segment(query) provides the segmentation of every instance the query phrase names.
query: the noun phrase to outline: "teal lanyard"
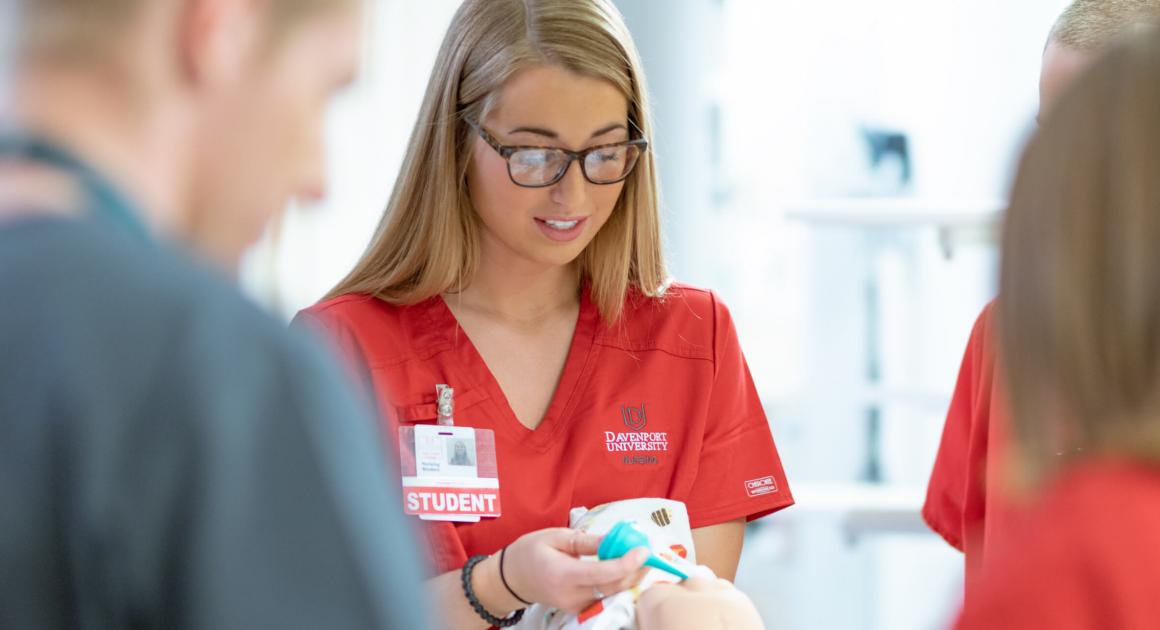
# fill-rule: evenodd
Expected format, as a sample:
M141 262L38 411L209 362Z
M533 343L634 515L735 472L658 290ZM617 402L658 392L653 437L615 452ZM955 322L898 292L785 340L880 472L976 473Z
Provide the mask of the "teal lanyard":
M104 176L62 147L39 137L2 133L0 137L0 155L21 160L38 163L62 170L73 178L81 188L86 198L86 211L91 215L137 238L148 241L152 239L135 208Z

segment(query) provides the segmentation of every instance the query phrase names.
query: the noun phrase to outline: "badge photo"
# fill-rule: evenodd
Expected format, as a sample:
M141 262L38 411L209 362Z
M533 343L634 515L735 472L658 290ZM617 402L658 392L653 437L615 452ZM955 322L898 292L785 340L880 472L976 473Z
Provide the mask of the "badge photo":
M500 503L498 469L496 462L494 434L491 430L441 425L415 425L399 427L400 460L403 488L404 512L428 520L446 520L464 522L477 522L483 517L500 517Z

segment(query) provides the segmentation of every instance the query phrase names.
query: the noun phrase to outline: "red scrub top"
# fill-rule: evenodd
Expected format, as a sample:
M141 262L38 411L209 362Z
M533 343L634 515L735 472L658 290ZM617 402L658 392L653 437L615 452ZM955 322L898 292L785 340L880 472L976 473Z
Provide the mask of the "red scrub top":
M1153 630L1160 625L1160 469L1156 464L1119 461L1080 463L1051 483L1040 502L1028 510L1026 523L990 548L995 552L983 568L956 628L961 630L1051 629L1056 630Z
M972 331L962 363L930 481L922 515L929 526L949 543L965 553L968 595L975 575L991 554L992 545L1007 534L1015 518L1015 504L1006 497L1004 469L1008 439L1009 413L997 367L995 303L991 301L980 314Z
M436 572L458 569L471 555L493 553L525 533L542 528L567 526L570 508L638 497L662 497L685 502L693 529L743 518L756 519L794 503L764 412L741 351L730 313L712 292L676 284L663 300L630 293L620 322L609 327L602 322L597 308L584 290L575 333L557 390L539 427L530 431L517 420L492 374L440 296L412 306L395 306L366 295L343 295L302 311L298 318L323 327L369 381L379 402L389 434L396 437L398 424L435 421L435 384L446 383L455 389L455 424L495 431L503 516L474 523L423 522Z

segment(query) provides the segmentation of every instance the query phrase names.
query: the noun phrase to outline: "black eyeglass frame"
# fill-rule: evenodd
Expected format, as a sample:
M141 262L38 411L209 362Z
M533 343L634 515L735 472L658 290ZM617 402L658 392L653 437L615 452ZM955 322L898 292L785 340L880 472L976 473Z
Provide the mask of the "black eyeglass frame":
M484 141L496 151L507 163L509 178L515 185L526 188L542 188L551 186L559 182L564 177L574 161L579 163L585 180L595 185L611 185L624 181L633 172L637 163L648 147L648 139L640 138L594 146L580 151L573 151L558 147L526 145L503 145L480 125L469 121L468 125L476 131ZM555 177L543 184L529 185L516 181L511 171L510 159L513 154L523 150L541 150L554 151L564 154L567 159ZM585 160L589 154L612 147L635 146L640 148L637 157L620 178L610 181L594 181L587 172Z

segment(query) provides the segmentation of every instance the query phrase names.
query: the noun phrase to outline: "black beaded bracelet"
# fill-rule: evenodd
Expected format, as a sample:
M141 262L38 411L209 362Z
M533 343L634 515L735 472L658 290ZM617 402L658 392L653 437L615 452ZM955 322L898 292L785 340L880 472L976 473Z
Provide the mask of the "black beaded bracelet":
M490 625L501 628L513 626L521 620L526 610L521 609L502 619L493 615L486 610L475 594L472 585L472 573L476 565L486 559L487 555L478 555L470 558L464 566L461 573L461 579L464 592L468 601L477 614Z

